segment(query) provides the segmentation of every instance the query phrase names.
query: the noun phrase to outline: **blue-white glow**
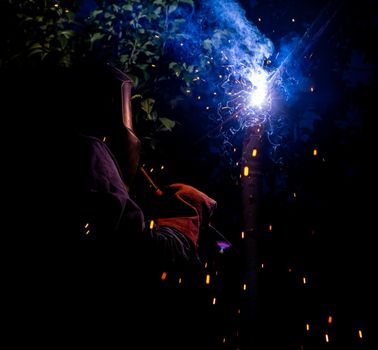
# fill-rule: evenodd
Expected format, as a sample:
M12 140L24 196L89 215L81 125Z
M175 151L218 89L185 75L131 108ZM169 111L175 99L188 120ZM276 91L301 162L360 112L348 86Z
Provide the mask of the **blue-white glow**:
M267 103L268 97L268 73L260 68L259 70L255 70L250 73L247 79L252 82L252 90L249 94L249 98L248 103L250 107L261 108Z

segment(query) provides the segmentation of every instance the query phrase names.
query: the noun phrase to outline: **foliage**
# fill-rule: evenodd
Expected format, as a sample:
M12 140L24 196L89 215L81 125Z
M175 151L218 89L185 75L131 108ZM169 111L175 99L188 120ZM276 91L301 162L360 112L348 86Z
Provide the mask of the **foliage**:
M103 62L109 62L123 70L134 81L133 111L134 110L135 123L149 123L149 135L140 135L151 141L150 146L155 147L159 133L163 131L172 131L176 123L170 116L158 114L156 106L156 91L159 82L181 77L187 86L193 79L193 67L175 62L168 62L165 53L167 42L180 39L182 30L187 17L194 13L194 4L192 0L180 0L174 1L164 0L144 1L138 0L85 2L34 0L20 1L8 0L6 12L11 18L9 25L17 29L8 35L0 68L19 65L26 66L34 66L47 62L66 67L70 67L80 61L84 61L90 57L95 57ZM173 101L177 100L177 96L171 91L170 97ZM180 89L177 89L177 94L181 94Z
M172 131L179 122L177 118L185 105L185 99L196 98L197 106L206 117L199 126L204 130L213 128L219 121L215 111L208 119L207 105L218 105L224 92L216 78L224 74L224 64L220 48L232 39L232 33L224 28L213 28L192 32L192 23L198 29L209 20L200 16L196 11L196 6L193 0L112 0L61 1L31 0L24 1L7 0L8 7L6 13L8 18L12 18L7 25L16 30L8 33L3 57L0 63L2 67L22 65L30 66L52 62L60 66L69 67L75 64L95 57L103 62L109 62L124 71L134 82L133 110L134 124L138 131L138 135L145 140L145 144L156 150L156 146L163 135L168 131ZM222 153L222 142L213 149L215 153ZM201 101L197 100L198 95L202 96Z
M3 63L3 67L11 64L28 65L32 65L51 57L55 57L58 64L64 66L70 66L75 52L75 46L79 44L75 39L79 38L74 31L75 21L75 7L63 7L54 1L38 1L34 0L18 1L9 0L8 17L9 13L14 17L9 25L15 30L9 32L10 37L8 41L8 46Z

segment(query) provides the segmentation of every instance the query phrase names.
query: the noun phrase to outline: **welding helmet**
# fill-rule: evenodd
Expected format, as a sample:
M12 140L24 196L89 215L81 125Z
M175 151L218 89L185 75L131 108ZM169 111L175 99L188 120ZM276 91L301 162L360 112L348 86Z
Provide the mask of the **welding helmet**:
M109 141L112 143L110 145L119 163L124 180L129 189L134 179L138 168L141 146L140 140L134 132L133 128L131 98L131 92L133 85L133 81L123 72L108 62L107 68L116 79L121 82L121 102L123 127L115 129L115 131L118 135Z

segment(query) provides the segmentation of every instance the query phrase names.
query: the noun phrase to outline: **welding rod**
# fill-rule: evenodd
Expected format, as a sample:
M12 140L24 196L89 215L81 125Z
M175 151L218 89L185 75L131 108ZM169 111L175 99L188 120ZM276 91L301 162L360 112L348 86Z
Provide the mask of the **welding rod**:
M160 196L164 195L163 194L163 190L162 192L157 185L154 182L143 167L141 167L139 168L141 172L144 176L145 178L148 182L150 186L154 189L155 193L155 195Z

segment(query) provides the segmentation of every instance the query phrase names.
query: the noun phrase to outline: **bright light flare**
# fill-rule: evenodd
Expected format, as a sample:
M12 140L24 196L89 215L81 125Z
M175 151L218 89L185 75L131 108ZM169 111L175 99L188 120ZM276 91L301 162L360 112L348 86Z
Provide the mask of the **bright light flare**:
M249 93L249 106L256 108L261 108L267 100L268 94L268 72L261 70L255 71L251 71L249 74L248 79L252 84L252 89Z

